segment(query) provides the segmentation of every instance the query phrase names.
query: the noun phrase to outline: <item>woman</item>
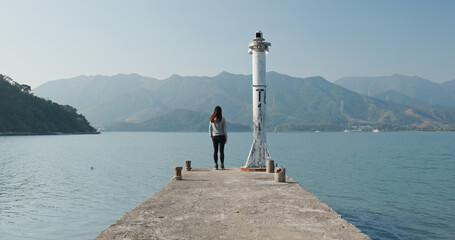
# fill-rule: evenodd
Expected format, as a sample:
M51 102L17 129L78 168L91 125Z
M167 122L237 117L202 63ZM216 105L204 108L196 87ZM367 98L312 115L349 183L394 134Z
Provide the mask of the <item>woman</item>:
M222 110L220 106L215 106L214 112L210 118L209 129L209 133L213 143L214 151L213 155L215 164L215 169L218 170L218 148L220 152L221 169L224 170L224 146L227 142L227 124L225 118L222 117Z

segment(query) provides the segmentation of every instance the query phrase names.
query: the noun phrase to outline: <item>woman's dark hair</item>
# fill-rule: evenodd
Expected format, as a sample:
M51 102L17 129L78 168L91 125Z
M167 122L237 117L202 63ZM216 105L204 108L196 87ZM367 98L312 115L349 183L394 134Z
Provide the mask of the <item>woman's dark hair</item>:
M221 121L222 117L222 110L220 106L216 106L214 110L214 112L210 118L210 122L212 122L213 123L216 117L216 122L219 123Z

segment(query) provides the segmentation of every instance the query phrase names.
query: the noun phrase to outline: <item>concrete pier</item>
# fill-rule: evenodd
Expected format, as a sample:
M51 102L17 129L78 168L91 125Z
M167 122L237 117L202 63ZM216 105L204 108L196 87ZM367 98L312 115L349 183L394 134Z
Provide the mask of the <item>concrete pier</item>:
M194 169L182 173L182 180L173 180L166 186L98 235L96 239L193 239L352 239L370 239L354 226L349 223L327 205L303 188L290 177L286 177L286 183L274 182L274 173L240 171L240 168L228 168L224 171L211 169Z

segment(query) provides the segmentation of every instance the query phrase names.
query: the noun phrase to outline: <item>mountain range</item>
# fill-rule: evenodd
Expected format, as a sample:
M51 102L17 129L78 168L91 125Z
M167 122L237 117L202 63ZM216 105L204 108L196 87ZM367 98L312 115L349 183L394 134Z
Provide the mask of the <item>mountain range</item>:
M348 77L339 79L335 81L336 84L361 94L374 97L379 99L393 101L404 105L415 106L444 106L455 107L455 80L450 81L440 84L415 76L411 77L395 74L396 75L377 77Z
M205 131L208 126L208 118L216 105L223 107L223 115L227 118L231 130L245 131L251 128L251 75L232 74L227 72L223 72L213 77L185 76L174 75L164 80L159 80L134 74L120 74L113 76L84 76L48 82L32 90L35 94L59 103L73 105L95 126L117 131ZM270 130L282 131L364 129L379 128L383 130L455 130L455 109L450 101L450 94L441 98L434 97L433 102L445 101L449 104L438 106L420 104L409 104L391 101L392 97L405 99L413 103L416 98L397 91L384 88L395 93L390 92L388 96L389 100L366 96L330 82L319 76L306 78L293 77L275 72L267 72L267 125ZM375 94L385 93L375 88L369 88L378 90ZM454 83L448 82L446 86L454 86ZM339 79L341 83L350 81ZM420 96L418 91L415 96Z

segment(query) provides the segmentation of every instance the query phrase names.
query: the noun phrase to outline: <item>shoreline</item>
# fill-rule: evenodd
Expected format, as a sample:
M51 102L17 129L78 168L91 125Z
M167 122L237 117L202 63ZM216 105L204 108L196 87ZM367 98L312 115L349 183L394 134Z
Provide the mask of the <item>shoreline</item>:
M323 131L318 130L314 131L268 131L268 133L322 133L374 133L371 131L354 131L344 132L344 130L338 131ZM162 133L206 133L206 131L144 131L120 131L116 130L118 131L101 131L100 133L104 132L113 133L121 133L123 132L128 133L141 132ZM394 131L384 130L380 130L379 133L383 132L387 132L387 133L391 132L395 133L402 132L455 132L455 128L450 130L398 130ZM238 133L253 133L253 131L231 131L229 132Z
M47 136L58 135L86 135L91 134L95 135L100 134L102 133L98 131L96 132L84 132L68 133L58 132L40 133L22 132L0 132L0 136L42 136L49 135Z

